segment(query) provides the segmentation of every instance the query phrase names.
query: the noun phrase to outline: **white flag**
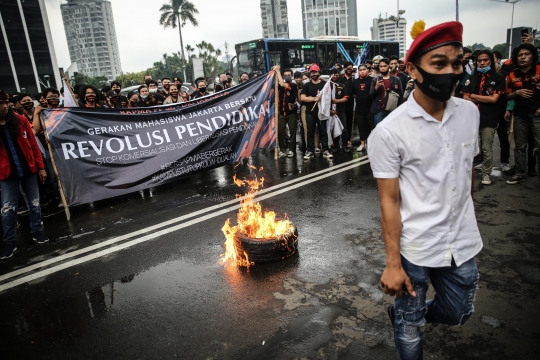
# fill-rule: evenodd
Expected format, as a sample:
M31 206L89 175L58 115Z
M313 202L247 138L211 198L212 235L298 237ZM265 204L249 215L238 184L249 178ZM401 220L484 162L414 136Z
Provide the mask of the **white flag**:
M73 97L66 83L65 79L63 79L64 95L64 107L77 107L77 105L76 101Z

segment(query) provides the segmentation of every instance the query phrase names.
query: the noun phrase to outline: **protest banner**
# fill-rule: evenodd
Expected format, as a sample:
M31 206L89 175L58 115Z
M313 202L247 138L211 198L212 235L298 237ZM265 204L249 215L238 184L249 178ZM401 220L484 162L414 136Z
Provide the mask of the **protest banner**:
M252 155L257 149L277 146L275 110L275 77L273 71L244 84L201 98L184 103L145 108L110 109L64 108L43 110L43 116L47 134L67 204L73 206L113 197L160 185L176 179L242 160Z

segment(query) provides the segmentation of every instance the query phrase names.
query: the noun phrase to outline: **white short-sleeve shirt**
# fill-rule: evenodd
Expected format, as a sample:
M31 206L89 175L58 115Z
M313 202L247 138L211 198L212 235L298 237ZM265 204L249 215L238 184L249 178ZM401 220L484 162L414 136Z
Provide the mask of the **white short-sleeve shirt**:
M480 116L477 107L471 102L453 97L447 102L442 121L437 121L415 102L414 91L410 98L378 124L368 139L371 167L375 178L399 178L401 201L400 209L402 224L400 244L402 256L417 266L434 267L450 266L453 257L457 267L475 256L482 248L482 241L477 225L471 193L473 158L479 151L478 141Z

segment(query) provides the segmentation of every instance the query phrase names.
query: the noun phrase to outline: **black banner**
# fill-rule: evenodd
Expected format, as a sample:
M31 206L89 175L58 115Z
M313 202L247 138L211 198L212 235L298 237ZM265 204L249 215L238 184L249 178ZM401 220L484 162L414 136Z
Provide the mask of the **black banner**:
M52 146L54 157L68 205L77 205L108 198L157 186L166 182L195 173L239 161L250 156L257 148L267 148L276 146L274 76L273 72L260 76L246 83L224 91L185 103L147 108L109 109L66 108L45 110L43 114L46 130Z

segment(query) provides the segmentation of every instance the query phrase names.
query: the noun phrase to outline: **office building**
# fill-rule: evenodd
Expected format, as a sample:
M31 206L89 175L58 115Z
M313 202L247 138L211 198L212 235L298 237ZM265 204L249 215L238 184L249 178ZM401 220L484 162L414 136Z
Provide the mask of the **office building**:
M301 0L302 8L303 34L305 38L310 38L320 36L358 36L357 5L357 0Z
M19 91L34 95L49 85L53 87L60 87L61 82L44 0L2 0L0 4L0 24L2 35L0 39L0 87L8 93Z
M61 5L61 9L71 62L76 62L79 73L89 76L106 76L110 82L122 73L121 65L111 3L105 0L67 0L67 3Z
M263 34L263 38L289 38L289 32L287 8L287 0L261 0L261 11Z
M377 40L398 41L400 45L400 54L394 54L401 57L405 56L406 52L406 45L407 33L406 28L407 24L406 19L400 17L399 20L394 16L383 18L380 15L379 18L373 19L373 26L370 28L372 40Z

